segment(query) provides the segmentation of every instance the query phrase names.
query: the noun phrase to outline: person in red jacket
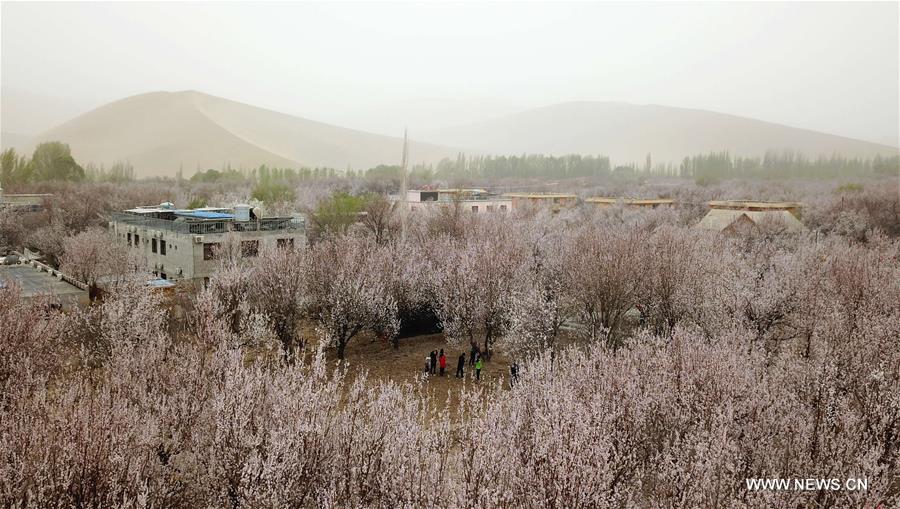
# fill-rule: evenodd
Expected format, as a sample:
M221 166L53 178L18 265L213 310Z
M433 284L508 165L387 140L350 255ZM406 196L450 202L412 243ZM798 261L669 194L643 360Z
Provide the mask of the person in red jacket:
M444 377L446 365L446 356L442 348L440 351L439 360L440 376Z

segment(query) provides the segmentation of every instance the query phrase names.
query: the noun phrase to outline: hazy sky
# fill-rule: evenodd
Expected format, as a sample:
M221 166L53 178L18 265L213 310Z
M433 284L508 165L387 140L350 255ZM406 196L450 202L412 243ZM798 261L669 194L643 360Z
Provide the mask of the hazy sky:
M512 3L117 3L2 3L0 94L5 94L4 130L21 130L9 101L17 99L16 113L33 102L59 105L59 111L82 110L119 98L148 91L193 89L256 105L342 125L397 134L406 123L416 130L465 122L504 113L571 100L623 101L708 109L897 145L900 56L898 49L898 3L730 3L726 4Z

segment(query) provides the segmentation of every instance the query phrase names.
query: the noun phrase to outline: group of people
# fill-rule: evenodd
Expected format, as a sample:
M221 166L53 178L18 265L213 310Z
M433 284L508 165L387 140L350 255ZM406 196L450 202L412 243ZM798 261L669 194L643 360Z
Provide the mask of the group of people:
M447 356L442 348L438 351L432 350L425 359L425 364L424 373L427 375L434 375L445 376L447 364ZM470 365L474 368L475 372L476 380L480 380L480 374L483 367L483 359L476 347L473 347L473 351L470 355ZM464 351L458 358L455 378L464 378L466 361L466 355Z
M426 376L437 374L442 377L445 376L447 364L447 357L443 349L438 350L440 351L432 350L425 359L424 373ZM469 357L469 365L474 369L476 381L480 381L480 377L484 361L479 346L473 343ZM461 352L458 358L455 378L465 378L466 352ZM514 362L510 366L510 387L518 380L518 364Z

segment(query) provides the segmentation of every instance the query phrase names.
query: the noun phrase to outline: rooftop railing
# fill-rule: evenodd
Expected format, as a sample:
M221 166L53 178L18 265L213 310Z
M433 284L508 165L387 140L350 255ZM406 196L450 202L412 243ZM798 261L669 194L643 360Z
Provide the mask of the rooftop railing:
M125 213L113 213L110 220L114 222L154 229L170 231L187 234L218 234L232 232L274 231L305 231L305 220L285 217L275 218L265 218L243 222L231 220L213 220L201 221L179 220L168 220Z

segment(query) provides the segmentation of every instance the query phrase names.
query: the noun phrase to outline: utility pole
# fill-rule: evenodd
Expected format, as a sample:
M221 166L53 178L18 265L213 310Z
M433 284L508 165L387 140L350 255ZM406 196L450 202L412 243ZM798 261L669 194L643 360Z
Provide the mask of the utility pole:
M408 204L408 155L408 139L407 130L404 129L403 145L400 165L401 175L400 202L401 208L400 212L401 228L401 243L405 243L406 239Z

